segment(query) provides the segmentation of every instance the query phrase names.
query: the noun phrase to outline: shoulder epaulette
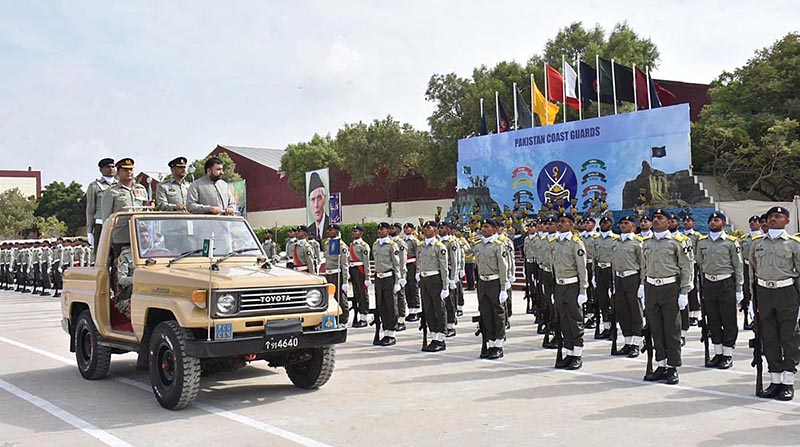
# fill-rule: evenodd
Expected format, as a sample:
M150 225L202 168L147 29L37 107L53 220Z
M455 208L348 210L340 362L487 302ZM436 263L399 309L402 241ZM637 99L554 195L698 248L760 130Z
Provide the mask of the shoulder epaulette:
M600 234L595 232L596 233L592 233L591 236L593 238L599 238L600 236Z
M393 239L389 239L388 243L390 244L388 245L395 245L395 241Z
M425 245L424 241L421 241L417 240L416 243L418 247L424 246Z
M740 240L734 236L730 235L728 235L727 239L730 241L734 242L738 242Z
M613 239L618 240L620 239L620 235L613 233L611 234L613 235L611 235Z
M763 233L758 235L752 236L752 240L757 240L764 237Z
M651 239L652 237L652 235L649 235L645 236L637 236L639 237L641 241L645 241Z
M800 236L794 235L790 237L792 238L791 239L795 241L796 242L800 243Z
M581 242L582 240L578 234L573 234L572 238L571 239L576 242Z
M439 247L444 247L444 244L440 241L437 240L435 243L436 246ZM424 245L424 242L423 243Z
M699 235L698 240L704 240L709 238L709 236L704 235L700 234L702 235ZM735 241L735 238L734 239Z
M636 240L640 242L643 242L645 239L646 238L639 235L636 235L635 237L635 241Z
M504 245L505 242L499 238L498 237L495 241L496 244L500 245Z
M674 236L674 239L679 242L684 242L688 240L689 239L687 236L679 234L678 234Z

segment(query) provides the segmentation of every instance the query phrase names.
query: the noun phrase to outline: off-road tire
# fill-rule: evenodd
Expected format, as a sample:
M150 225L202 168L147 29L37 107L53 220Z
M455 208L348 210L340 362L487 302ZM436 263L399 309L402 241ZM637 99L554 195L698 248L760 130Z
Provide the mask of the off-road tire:
M324 385L330 378L333 372L335 363L335 347L331 345L311 349L311 359L303 363L286 366L287 374L294 385L303 389L316 389Z
M150 339L149 350L149 369L152 388L156 398L162 407L171 410L178 410L186 407L195 399L199 391L201 368L199 359L186 354L186 340L194 339L193 334L187 329L182 328L175 320L160 322L154 329Z
M76 322L73 334L75 346L75 352L78 369L83 378L90 380L97 380L105 377L109 370L111 358L111 353L110 348L100 345L99 342L100 337L89 310L84 310L79 316Z

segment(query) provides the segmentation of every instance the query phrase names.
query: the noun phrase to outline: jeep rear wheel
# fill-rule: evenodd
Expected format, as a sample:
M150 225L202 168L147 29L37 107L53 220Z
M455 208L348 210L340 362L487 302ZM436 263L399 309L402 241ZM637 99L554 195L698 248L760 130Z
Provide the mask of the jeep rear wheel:
M303 389L315 389L324 385L331 378L335 363L335 346L325 346L318 348L310 349L311 359L302 363L286 366L287 374L294 385Z
M158 324L153 331L150 340L149 359L150 363L149 368L152 387L157 400L165 409L176 410L185 408L196 398L199 388L201 370L200 359L186 355L185 349L186 341L194 338L190 331L180 327L176 321L165 321Z
M85 379L92 380L100 379L106 376L110 366L111 354L110 349L99 344L99 334L92 320L90 310L85 310L80 314L76 323L73 335L77 364L80 373Z

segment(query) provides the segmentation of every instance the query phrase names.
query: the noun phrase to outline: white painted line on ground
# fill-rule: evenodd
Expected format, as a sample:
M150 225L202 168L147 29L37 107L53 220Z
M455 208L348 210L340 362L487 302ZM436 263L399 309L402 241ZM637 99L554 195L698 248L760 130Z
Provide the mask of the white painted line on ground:
M91 436L107 445L115 447L132 447L132 445L122 440L57 406L39 397L29 393L1 379L0 380L0 388L32 404Z
M209 413L246 425L250 427L288 440L303 446L312 447L332 447L331 445L319 442L301 435L289 431L221 408L199 402L195 402L191 405ZM75 364L75 360L55 354L40 349L2 336L0 336L0 341L69 365ZM113 377L115 381L152 393L152 389L148 384L122 377ZM120 445L129 445L127 444L117 444Z

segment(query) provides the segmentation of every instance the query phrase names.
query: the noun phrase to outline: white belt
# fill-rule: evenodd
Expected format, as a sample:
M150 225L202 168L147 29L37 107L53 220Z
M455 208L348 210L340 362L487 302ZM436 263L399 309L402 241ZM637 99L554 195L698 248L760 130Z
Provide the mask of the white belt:
M496 280L500 278L498 274L494 274L490 275L481 275L479 276L482 281L489 281Z
M721 281L732 277L733 275L729 273L730 274L719 274L715 275L709 274L704 274L705 279L706 279L713 282Z
M295 267L295 270L298 271L307 271L308 269L308 267L306 266L298 266L300 267Z
M674 283L678 280L677 279L676 275L671 277L659 278L647 277L646 280L649 283L656 286L660 286Z
M437 270L435 271L424 271L420 272L420 276L423 277L428 277L438 275L441 273Z
M627 277L632 276L639 273L639 271L637 270L626 270L624 271L619 271L615 272L616 276L620 278L623 278Z
M406 260L406 264L411 263L412 263L416 262L416 258L407 258Z
M332 274L339 273L340 271L340 269L328 269L330 270L326 270L325 274Z
M603 269L611 267L611 263L609 262L597 262L598 269L599 268Z
M381 279L386 278L392 276L394 272L392 271L388 271L386 272L380 273L376 272L376 276Z
M548 267L540 266L540 268L544 271L548 272L552 272L552 268Z
M565 285L579 283L579 279L576 275L575 277L559 278L556 279L556 284L561 285Z
M365 264L362 262L354 262L350 263L350 265L351 267L356 266L362 266Z
M587 261L587 264L593 263L593 259L591 259L587 258L586 263Z
M794 279L792 278L781 280L764 280L760 278L757 278L757 284L765 288L772 289L776 289L786 287L794 284Z
M535 259L526 259L526 262L529 263L535 263Z
M745 265L749 265L750 264L749 260L746 259L744 260L743 261Z
M102 218L98 218L96 219L95 219L94 223L97 224L102 224L103 222Z

